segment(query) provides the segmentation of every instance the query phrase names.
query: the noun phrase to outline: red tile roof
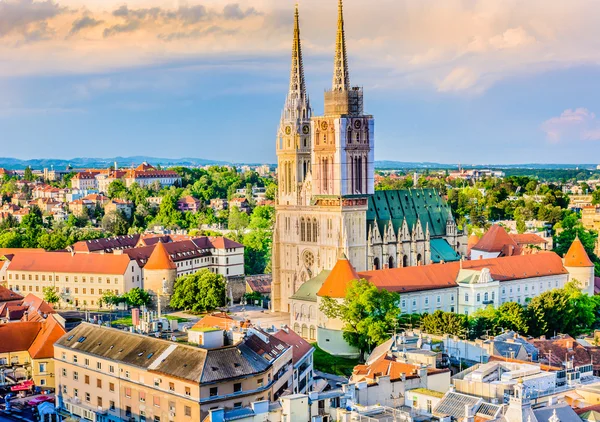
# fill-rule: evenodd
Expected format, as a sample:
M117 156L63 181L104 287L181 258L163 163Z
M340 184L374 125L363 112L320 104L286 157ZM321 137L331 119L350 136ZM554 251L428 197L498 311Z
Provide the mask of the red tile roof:
M83 254L81 253L73 254L65 252L41 252L39 253L18 253L14 255L8 267L8 271L28 271L70 273L105 274L123 274L126 272L131 260L128 255L102 254Z
M400 380L403 373L408 379L418 377L417 372L419 368L415 365L396 361L396 359L385 354L384 354L369 365L358 365L354 368L351 380L352 382L369 381L376 381L376 377L389 376L391 381Z
M511 238L502 226L495 224L486 232L476 245L472 246L472 250L475 250L487 252L498 252L508 256L517 254L518 246L516 242Z
M538 235L534 233L524 233L522 234L510 234L510 236L519 246L534 245L541 245L546 244L549 242Z
M252 291L257 292L261 294L270 294L271 290L272 276L269 274L265 275L255 276L246 276L245 281Z
M171 258L165 247L163 243L159 241L154 248L154 249L144 267L144 270L176 270L177 266L176 265Z
M0 338L3 338L0 342L0 353L7 353L28 350L36 338L42 327L42 322L10 322L12 323L0 324Z
M600 370L600 347L595 346L589 347L585 347L579 343L569 335L564 335L559 338L551 339L535 339L528 341L539 350L540 361L546 362L550 365L561 366L566 358L572 359L575 366L588 365L592 361L595 373Z
M215 313L204 317L194 324L192 328L218 328L224 330L229 330L233 327L239 325L239 322L235 320L225 313L221 312L222 313Z
M23 299L23 296L8 289L2 286L0 286L0 302L16 301L19 300Z
M54 356L54 343L67 332L65 328L60 325L53 315L49 315L42 323L41 329L29 349L29 353L32 359L51 358Z
M293 355L292 359L294 365L299 362L312 350L313 350L313 346L292 330L288 328L286 328L278 331L272 335L276 338L289 345L293 348Z
M327 296L339 298L345 297L346 286L353 280L359 277L367 280L379 288L401 293L457 287L456 280L461 266L460 262L437 264L360 272L355 277L348 268L352 268L347 260L342 260L344 272L340 271L337 275L328 277L318 293L319 296ZM491 275L494 280L503 281L523 279L553 275L568 274L559 256L553 252L543 252L538 254L503 257L462 262L462 268L479 271L485 268L489 269ZM329 285L323 290L329 279Z
M331 271L318 292L317 295L322 297L343 298L345 297L347 288L351 282L360 278L356 271L345 256L342 256L337 262Z
M594 265L590 259L581 241L576 237L569 249L565 255L564 260L564 265L567 267L594 267Z

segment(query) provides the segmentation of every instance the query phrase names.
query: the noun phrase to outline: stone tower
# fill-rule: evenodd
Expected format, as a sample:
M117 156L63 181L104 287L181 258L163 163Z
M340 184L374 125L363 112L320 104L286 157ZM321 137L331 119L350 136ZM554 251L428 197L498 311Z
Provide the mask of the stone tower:
M367 236L366 217L369 195L374 193L374 117L363 114L363 92L361 88L351 87L344 28L343 4L340 0L338 8L338 24L332 88L325 93L325 114L319 117L312 117L303 75L298 12L296 8L290 87L278 134L277 146L279 187L273 243L273 281L272 288L273 310L289 312L289 299L303 283L326 269L331 269L344 252L357 271L367 270Z
M153 302L157 307L159 297L162 310L166 309L170 301L170 298L173 293L174 283L177 277L177 268L163 243L160 240L156 245L153 251L145 265L143 270L144 278L144 289L149 291L152 297Z

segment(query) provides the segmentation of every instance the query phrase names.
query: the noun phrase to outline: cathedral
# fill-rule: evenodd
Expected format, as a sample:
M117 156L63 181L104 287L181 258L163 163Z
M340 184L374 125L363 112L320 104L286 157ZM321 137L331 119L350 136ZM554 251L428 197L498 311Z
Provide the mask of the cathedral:
M290 299L304 283L326 270L332 269L340 256L346 256L356 271L363 271L459 260L466 253L467 239L457 228L448 206L435 190L383 191L374 192L374 118L364 112L363 89L351 85L345 36L343 3L339 0L337 29L332 86L324 95L324 115L313 116L304 75L298 7L295 12L290 84L277 135L276 148L278 163L278 193L272 255L272 307L274 311L290 312Z

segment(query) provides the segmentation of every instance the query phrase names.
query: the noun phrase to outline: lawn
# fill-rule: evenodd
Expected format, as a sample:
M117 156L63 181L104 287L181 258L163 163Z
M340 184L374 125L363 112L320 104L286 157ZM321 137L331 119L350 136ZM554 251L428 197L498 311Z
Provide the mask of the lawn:
M352 359L337 357L330 354L319 348L317 344L314 342L315 351L313 356L314 362L314 368L319 371L331 374L343 376L347 377L351 376L354 367L359 363L358 359Z
M114 326L116 325L133 326L132 319L131 315L130 317L126 317L118 319L112 321L112 325Z

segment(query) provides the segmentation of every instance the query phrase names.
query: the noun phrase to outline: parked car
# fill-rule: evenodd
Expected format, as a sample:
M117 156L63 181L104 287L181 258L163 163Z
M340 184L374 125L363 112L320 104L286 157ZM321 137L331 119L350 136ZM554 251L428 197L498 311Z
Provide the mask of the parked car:
M52 396L46 395L42 395L33 398L26 402L30 406L37 406L42 403L47 402L54 402L56 397Z

